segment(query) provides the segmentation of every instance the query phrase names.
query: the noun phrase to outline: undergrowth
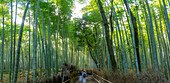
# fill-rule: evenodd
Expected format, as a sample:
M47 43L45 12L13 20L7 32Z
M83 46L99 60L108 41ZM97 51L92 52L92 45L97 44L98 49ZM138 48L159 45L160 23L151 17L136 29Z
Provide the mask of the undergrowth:
M138 74L131 72L127 74L120 74L120 72L108 72L107 70L103 70L99 72L98 70L92 70L93 72L94 73L113 83L170 83L170 81L169 81L164 78L162 73L155 72L151 71L149 71L142 73ZM101 83L107 83L100 78L94 75L94 77L98 79L98 81L99 79Z

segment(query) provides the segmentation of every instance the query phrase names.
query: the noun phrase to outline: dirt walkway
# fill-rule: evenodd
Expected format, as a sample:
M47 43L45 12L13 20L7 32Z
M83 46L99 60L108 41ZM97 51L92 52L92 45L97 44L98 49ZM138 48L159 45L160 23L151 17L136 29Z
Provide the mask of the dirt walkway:
M90 76L86 77L86 83L99 83L97 82L96 82L92 75L88 75ZM74 83L80 83L78 80Z

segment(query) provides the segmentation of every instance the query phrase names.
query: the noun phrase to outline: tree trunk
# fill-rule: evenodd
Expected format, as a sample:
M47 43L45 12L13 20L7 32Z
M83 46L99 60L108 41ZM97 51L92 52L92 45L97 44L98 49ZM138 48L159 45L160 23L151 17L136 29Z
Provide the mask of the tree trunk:
M24 23L26 15L27 10L30 2L32 0L29 0L25 9L22 21L20 30L18 44L17 49L17 53L15 63L14 75L13 78L12 83L16 83L17 81L17 76L19 63L20 53L21 42L23 31Z
M3 4L2 6L2 10L3 22L3 26L2 39L2 49L1 62L2 66L1 67L1 80L3 80L3 75L4 63L3 59L4 53L4 15Z
M98 69L97 61L95 57L93 55L92 50L92 46L91 46L89 41L87 40L88 38L87 39L87 34L85 35L87 44L89 49L91 58L92 58L95 63Z
M154 57L155 61L155 67L158 72L159 70L158 69L159 67L157 55L156 42L155 44L154 31L152 22L152 18L149 6L148 1L149 0L147 0L145 1L147 6L149 15L150 27L151 40L152 44Z
M11 83L11 76L12 64L12 50L13 46L12 48L12 44L13 40L12 42L13 38L13 19L12 21L13 17L12 11L13 13L12 8L13 10L12 6L13 8L12 4L12 0L11 1L11 43L10 54L10 58L9 62L10 60L9 69L9 78L8 83Z
M139 49L139 45L138 32L137 26L136 19L130 9L131 19L132 17L132 22L134 30L135 42L136 49L137 53L137 57L138 61L139 70L141 73L141 65L140 60ZM127 12L128 10L127 4L126 0L124 0L124 2L126 6Z
M43 33L44 37L45 49L44 47L45 51L45 58L44 56L45 60L45 68L47 73L45 77L47 78L47 77L49 73L48 69L48 65L47 52L47 46L46 35L46 31L44 22L44 18L42 13L40 9L40 6L39 8L42 20L43 28Z
M167 26L168 30L167 29L168 33L168 37L170 43L170 25L169 21L168 14L166 7L165 2L166 1L162 0L164 8L165 17L166 17Z
M49 68L49 73L48 75L50 78L51 74L51 48L50 50L51 45L50 34L50 26L49 13L50 12L49 8L49 4L48 0L47 0L48 6L47 4L48 10L48 54L49 58L48 56L49 64L48 62Z
M34 44L33 42L34 47L33 54L33 83L35 83L36 79L36 71L37 73L36 68L37 63L36 62L37 58L36 60L37 56L37 21L38 23L37 18L38 14L39 2L41 0L38 0L36 9L35 22L35 26L33 32L34 30L34 39L33 37L34 41Z
M105 14L102 4L100 0L98 0L99 9L101 14L102 20L104 24L105 28L106 38L108 50L111 58L110 59L112 63L111 63L113 71L115 71L117 68L115 59L112 46L112 42L109 35L109 28L106 16L105 15Z
M16 4L15 15L15 20L14 33L14 46L13 59L13 70L14 72L15 59L15 47L16 41L15 43L16 39L16 25L17 13L17 8L18 0L16 0ZM14 76L14 73L13 74Z

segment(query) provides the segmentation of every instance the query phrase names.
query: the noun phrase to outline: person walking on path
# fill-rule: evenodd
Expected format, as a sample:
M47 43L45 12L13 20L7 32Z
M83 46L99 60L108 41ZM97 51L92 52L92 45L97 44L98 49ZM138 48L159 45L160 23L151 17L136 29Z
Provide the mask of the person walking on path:
M79 83L83 82L82 81L82 71L79 71Z
M83 80L82 78L83 83L86 83L86 74L87 76L85 69L84 69L82 73L82 76Z

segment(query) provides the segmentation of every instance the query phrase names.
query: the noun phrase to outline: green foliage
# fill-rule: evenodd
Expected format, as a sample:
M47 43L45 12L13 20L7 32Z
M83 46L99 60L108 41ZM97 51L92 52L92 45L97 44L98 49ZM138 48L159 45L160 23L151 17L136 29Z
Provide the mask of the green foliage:
M104 24L100 14L98 0L76 0L81 4L86 4L86 1L91 1L82 9L83 15L79 18L75 18L74 17L72 21L71 18L75 0L50 0L48 5L47 0L40 0L39 7L43 15L46 32L43 32L43 25L41 15L39 9L37 18L38 22L38 28L41 27L37 31L39 37L37 37L38 42L37 47L38 47L37 52L36 64L37 63L36 67L38 71L36 72L40 72L40 65L42 65L42 71L44 79L47 74L47 70L53 70L55 73L55 68L58 68L61 72L61 66L65 61L68 57L68 62L74 64L90 65L94 67L100 62L101 69L110 68L110 59L114 57L109 58L108 47L106 40L106 34ZM170 52L168 33L169 28L167 25L168 20L170 16L170 12L168 12L168 2L165 0L165 5L163 2L156 0L152 0L148 2L148 8L146 8L146 2L143 2L143 0L128 0L129 6L133 15L136 19L136 23L139 34L138 36L139 40L139 53L140 57L144 57L139 61L142 63L146 62L149 64L142 64L142 70L145 66L149 68L155 69L155 63L159 64L158 70L167 76L168 79L169 69L169 56ZM132 34L136 34L131 32L133 27L130 23L130 19L129 14L126 8L124 1L120 0L101 0L102 4L108 24L108 33L113 45L113 54L116 59L118 70L122 71L121 74L125 70L123 62L125 61L124 58L127 58L128 71L133 69L131 67L136 65L135 60L134 44L132 41ZM29 11L30 11L31 21L30 25L28 23L28 12L27 14L24 28L23 29L23 35L21 45L21 51L24 47L23 56L23 60L19 58L19 66L22 65L27 66L29 43L28 45L29 37L29 25L31 28L31 33L30 44L31 48L30 55L30 61L33 66L33 41L34 36L33 30L35 27L35 20L34 18L37 4L37 0L31 0ZM5 44L4 46L5 54L4 58L5 70L9 70L9 54L11 34L11 25L10 4L10 0L1 0L1 4L3 4L4 9L5 19L4 26L5 24L4 36L4 40ZM25 7L28 0L19 0L18 5L18 10L20 10L17 15L22 18ZM2 42L2 11L0 11L0 46ZM20 26L20 24L16 24L16 42L18 42ZM116 12L111 11L112 7L110 1L112 1ZM48 7L49 9L49 30L48 32ZM158 62L153 55L154 53L157 53ZM33 71L31 69L30 78L32 78ZM57 37L57 28L59 25L58 34L58 40ZM73 75L73 81L78 77ZM146 10L153 9L153 11L149 12ZM115 19L115 12L117 16L117 19ZM149 25L153 21L153 26ZM156 45L152 45L154 40ZM50 33L49 38L46 34ZM118 33L118 26L119 26L120 30ZM128 33L126 37L125 30ZM132 56L130 59L130 50ZM3 72L4 74L8 74L8 72ZM146 57L142 56L146 53ZM150 13L150 19L148 14L148 13ZM49 62L45 60L48 58ZM15 0L13 0L13 1L15 5ZM150 39L154 37L156 39ZM49 48L51 50L45 50ZM123 52L123 48L126 50ZM51 52L51 55L47 54ZM133 73L135 69L136 70L134 66ZM58 75L57 71L55 75ZM54 66L49 66L49 64L52 65ZM139 30L139 25L141 27ZM151 31L151 26L153 28ZM41 30L41 35L39 34ZM57 53L57 58L55 56ZM137 15L138 12L139 18ZM113 33L110 32L113 30ZM32 69L32 66L29 67ZM1 6L0 10L2 10ZM102 65L106 64L106 66ZM121 56L126 55L123 57ZM122 43L119 42L122 41Z

